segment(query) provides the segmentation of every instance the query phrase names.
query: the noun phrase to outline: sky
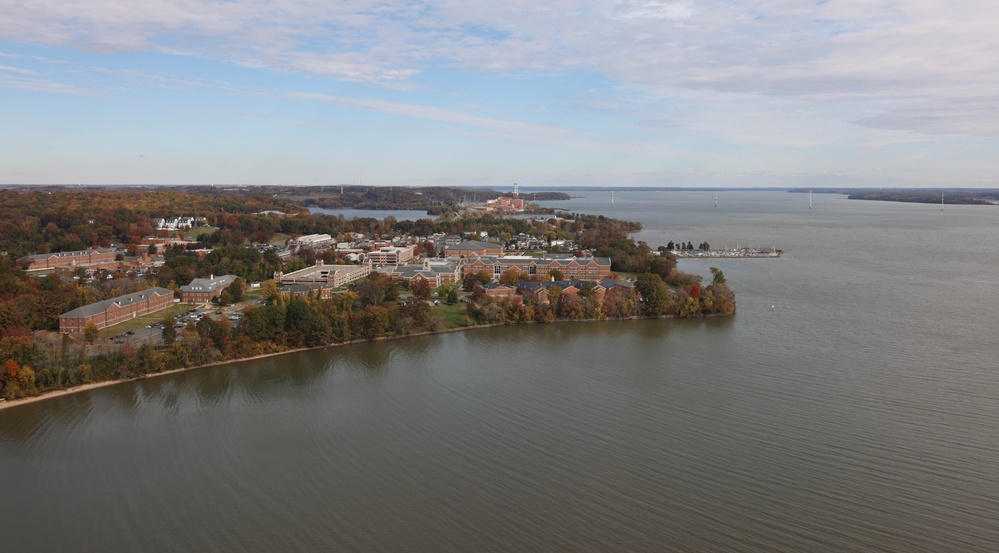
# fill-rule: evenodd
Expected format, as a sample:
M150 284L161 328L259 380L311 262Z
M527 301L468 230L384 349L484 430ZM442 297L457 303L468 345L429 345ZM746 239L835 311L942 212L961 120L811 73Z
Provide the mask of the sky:
M800 187L999 187L999 3L982 0L669 1L665 0L398 0L0 0L0 184L293 184L556 186Z

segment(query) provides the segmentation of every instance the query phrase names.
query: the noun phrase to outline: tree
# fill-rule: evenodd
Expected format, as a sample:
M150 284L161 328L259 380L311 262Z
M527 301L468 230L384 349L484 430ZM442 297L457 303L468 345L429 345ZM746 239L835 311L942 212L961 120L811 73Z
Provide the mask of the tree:
M712 284L717 285L726 284L726 279L723 272L716 267L711 267L709 269L713 276Z
M650 273L644 273L637 278L635 284L636 289L642 297L646 314L657 316L664 314L669 304L669 293L664 282L658 275Z
M482 285L489 284L492 280L492 276L486 271L479 271L474 275L477 282Z
M245 282L242 277L238 277L228 286L222 292L228 292L230 297L230 303L237 303L243 300L244 286Z
M93 343L97 338L99 331L96 325L93 321L88 321L84 328L85 339L89 342Z
M380 305L385 301L390 300L390 292L393 288L390 276L372 272L367 278L356 281L353 286L354 290L365 305Z
M556 281L560 281L564 279L564 274L561 270L556 268L557 269L552 269L547 273L551 278L551 280Z
M278 288L276 283L273 279L269 279L261 282L261 292L264 298L270 299L278 297Z
M424 299L429 297L432 289L429 282L422 278L417 278L411 281L410 287L412 292L416 297Z
M169 315L164 318L163 323L162 338L165 345L172 345L176 339L175 318L171 315Z
M515 268L512 268L501 275L498 281L502 284L510 286L516 286L520 281L529 280L529 276L525 273Z
M376 305L369 305L363 311L360 319L362 336L369 339L384 335L389 326L390 320L388 310L384 307Z
M438 294L447 305L455 305L458 301L458 287L457 283L449 282L444 282L438 289Z

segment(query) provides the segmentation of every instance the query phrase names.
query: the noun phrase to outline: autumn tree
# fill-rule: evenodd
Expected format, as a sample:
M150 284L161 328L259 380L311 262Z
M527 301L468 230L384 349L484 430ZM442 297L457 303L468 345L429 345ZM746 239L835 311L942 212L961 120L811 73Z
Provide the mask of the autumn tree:
M721 285L726 284L726 279L722 271L716 267L710 267L709 269L713 276L712 283L714 285Z
M650 273L644 273L637 278L635 282L635 288L642 297L645 313L649 315L658 316L665 313L669 303L670 296L665 284L658 275Z
M88 321L85 326L84 331L85 339L89 342L93 343L97 338L99 333L99 329L93 321Z
M171 345L175 342L176 338L175 318L171 315L167 315L163 320L163 328L161 333L164 344Z
M429 297L432 289L429 282L426 279L418 278L410 282L410 287L413 294L417 297L424 299Z

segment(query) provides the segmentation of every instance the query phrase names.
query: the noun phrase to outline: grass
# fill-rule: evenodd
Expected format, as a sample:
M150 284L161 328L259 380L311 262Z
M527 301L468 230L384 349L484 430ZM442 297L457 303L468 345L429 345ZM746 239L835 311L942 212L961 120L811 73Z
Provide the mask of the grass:
M172 315L176 316L189 310L197 306L184 303L175 304L169 308L149 314L134 318L100 330L100 338L106 338L115 336L144 327L147 325L163 321L168 315Z
M466 326L465 322L466 312L465 304L460 302L454 305L448 305L444 304L440 306L433 306L431 309L431 315L439 318L443 320L445 324L445 328L458 328Z

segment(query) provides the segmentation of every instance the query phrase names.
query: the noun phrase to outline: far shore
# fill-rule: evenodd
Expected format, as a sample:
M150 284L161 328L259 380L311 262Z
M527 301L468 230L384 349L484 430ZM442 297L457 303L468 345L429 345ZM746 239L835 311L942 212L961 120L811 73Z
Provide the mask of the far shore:
M189 371L224 365L241 363L266 358L296 353L348 346L365 343L403 339L413 337L434 335L478 329L525 324L543 324L536 321L527 321L519 323L499 323L452 328L435 332L427 331L398 336L385 336L368 339L363 339L307 348L300 348L243 358L220 361L208 364L185 367L123 379L111 380L85 384L65 389L47 391L35 396L10 400L0 400L0 410L58 397L110 386ZM616 319L555 320L551 323L614 321L652 319L677 319L675 315L654 317L638 316ZM700 318L729 315L700 315L685 318Z

